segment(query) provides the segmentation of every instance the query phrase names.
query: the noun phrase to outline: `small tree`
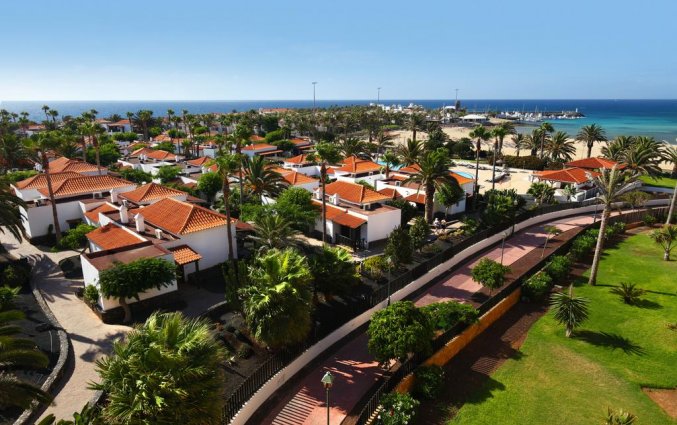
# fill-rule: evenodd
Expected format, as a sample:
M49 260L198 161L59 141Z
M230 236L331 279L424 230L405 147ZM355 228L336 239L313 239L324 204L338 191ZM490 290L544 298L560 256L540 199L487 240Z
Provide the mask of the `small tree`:
M144 171L140 169L127 168L123 168L125 169L120 170L120 174L123 179L131 181L137 183L146 183L152 181L153 178L151 174Z
M570 286L568 294L563 292L561 293L556 293L552 295L550 304L554 311L554 317L557 322L565 326L565 332L567 338L571 337L574 329L584 322L588 316L588 306L589 302L586 298L573 296L573 286Z
M430 234L430 227L426 221L423 217L417 217L414 221L413 225L409 228L409 234L413 248L420 252L424 245L427 239Z
M430 353L432 346L433 328L426 314L415 306L412 301L399 301L377 312L372 316L367 333L369 337L368 347L369 351L382 365L391 360L404 360L412 353Z
M651 195L649 193L637 190L633 190L622 195L620 197L621 200L629 204L632 208L636 209L641 208L651 199Z
M216 194L222 187L222 181L221 176L217 173L211 172L207 172L202 174L199 178L197 183L197 187L207 198L207 200L211 202Z
M549 204L554 202L555 189L547 183L543 182L534 182L530 187L526 193L533 196L537 205Z
M159 178L163 184L171 181L175 179L179 176L180 172L180 168L176 166L166 165L158 168L158 171L155 177Z
M505 275L510 272L510 268L488 258L482 258L471 271L471 275L473 280L490 289L490 296L493 292L493 290L500 288L503 284L505 279Z
M661 229L657 229L651 232L650 237L658 244L663 248L664 252L663 258L666 262L670 260L670 254L672 250L677 244L677 225L664 225Z
M108 269L101 271L99 278L100 291L104 297L117 297L125 315L123 321L128 323L132 317L130 308L126 300L133 298L139 301L139 294L152 288L160 289L168 286L175 280L176 267L174 263L161 258L142 258L126 264L118 262Z
M402 227L398 225L391 233L388 238L384 252L385 256L390 258L397 264L409 264L412 260L412 242L409 233Z
M411 423L414 418L420 402L415 399L408 393L403 393L393 392L388 394L387 394L381 399L382 411L379 415L380 420L379 424L386 425L406 425Z
M58 248L65 249L77 250L82 248L87 243L87 239L86 234L96 229L95 227L87 224L81 224L76 227L68 231L62 238L58 244Z
M395 207L401 210L401 226L405 226L413 218L417 216L418 212L415 206L408 201L402 198L399 198L394 200L385 202L387 205Z
M323 247L321 251L312 257L310 264L311 271L314 279L315 290L327 294L346 295L360 282L360 278L350 253L346 250L340 247Z

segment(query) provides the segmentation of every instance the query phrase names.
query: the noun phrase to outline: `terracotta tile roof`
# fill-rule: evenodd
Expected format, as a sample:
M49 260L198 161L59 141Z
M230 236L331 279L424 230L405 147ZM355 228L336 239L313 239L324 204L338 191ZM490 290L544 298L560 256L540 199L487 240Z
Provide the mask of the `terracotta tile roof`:
M342 213L331 218L332 222L355 229L366 223L368 221L347 213Z
M250 136L249 140L253 142L257 142L265 140L265 138L258 135L254 135Z
M548 170L533 173L541 180L557 181L558 182L582 184L589 180L587 174L591 174L593 178L600 175L600 173L579 168L567 168L569 169L555 170Z
M151 182L141 186L132 191L121 193L119 196L135 203L142 203L164 198L185 197L186 193L176 189L174 189Z
M153 138L153 141L156 142L160 142L171 141L172 139L172 138L165 134L161 134Z
M137 157L141 155L142 154L147 155L154 150L148 147L144 144L137 144L143 146L142 147L138 149L131 152L130 157ZM135 143L134 145L130 145L130 148L135 145L136 145Z
M119 125L130 125L130 120L128 119L123 119L114 123L114 124Z
M394 174L390 174L389 177L389 179L400 181L408 180L407 179L407 177L402 176Z
M119 210L106 202L103 204L85 213L85 216L92 222L99 223L99 213L104 213L111 212Z
M64 157L61 157L49 163L50 172L56 173L63 172L68 172L68 171L80 173L89 172L96 172L100 169L96 165L90 164L82 161L69 159ZM105 167L100 167L103 169Z
M183 265L200 260L202 256L193 250L187 245L181 245L167 249L173 253L174 259L177 264Z
M104 250L110 250L135 245L147 241L135 234L131 231L111 223L109 223L86 234L87 239Z
M344 208L337 207L328 203L326 205L327 209L326 210L326 214L327 220L332 220L333 218L346 212ZM312 200L313 204L320 210L321 213L322 204L319 200L314 199Z
M130 214L142 213L145 221L152 225L163 229L178 235L191 233L225 225L226 221L226 217L219 213L197 205L169 198L165 198L155 203L145 207L133 210Z
M114 188L118 188L134 186L134 183L108 175L97 175L93 176L82 176L66 179L57 185L53 185L54 197L66 197L87 194L91 194L97 192L107 192ZM38 189L43 196L48 196L47 188Z
M356 173L373 172L377 172L381 170L382 166L369 160L364 160L353 156L347 158L342 161L343 165L335 170L336 171L348 172L352 174Z
M147 147L148 146L144 143L140 142L134 142L127 146L127 149L133 150L131 155L133 155L136 151Z
M177 156L180 158L182 157L166 151L162 150L158 150L148 149L146 153L144 154L149 158L150 158L158 160L175 160Z
M303 154L301 154L284 160L284 163L289 164L300 164L311 163L311 162L307 160L307 155Z
M624 165L612 160L602 157L593 157L572 161L564 164L568 167L591 169L612 169L614 165L618 165L617 168L621 169L625 167Z
M41 173L36 175L20 181L13 185L20 190L29 189L38 189L47 187L47 181L45 173ZM83 176L80 173L72 172L50 173L50 176L53 187L60 183L64 180L70 178L79 177Z
M474 182L474 179L466 177L452 171L450 174L456 181L457 179L458 184L461 185Z
M397 199L402 197L398 191L392 188L382 188L384 189L378 190L378 193L383 194L381 195L387 196L391 199Z
M421 167L417 164L410 164L412 165L402 167L398 170L396 171L405 174L415 174L419 172Z
M300 173L295 171L283 170L287 172L280 172L283 178L288 184L293 185L300 185L318 182L319 180L308 176L302 173Z
M290 139L290 142L294 144L296 146L303 146L311 144L310 140L299 138L293 138L295 139Z
M207 157L197 157L199 158L192 159L187 161L187 164L198 167L201 167L210 162L210 161L214 161L213 158Z
M99 271L107 269L111 267L117 262L128 263L141 258L152 258L165 256L170 253L166 249L159 245L154 245L147 241L148 245L131 249L123 250L119 252L111 252L103 251L85 254L88 261Z
M423 193L412 193L412 194L404 198L405 200L419 204L425 204L426 195Z
M254 151L267 150L274 149L272 150L278 149L274 146L269 144L262 143L258 143L260 144L251 144L243 147L241 150L246 151Z
M363 185L341 181L337 181L326 185L325 189L326 195L331 195L338 194L340 199L356 204L367 204L389 200L389 197L367 188Z

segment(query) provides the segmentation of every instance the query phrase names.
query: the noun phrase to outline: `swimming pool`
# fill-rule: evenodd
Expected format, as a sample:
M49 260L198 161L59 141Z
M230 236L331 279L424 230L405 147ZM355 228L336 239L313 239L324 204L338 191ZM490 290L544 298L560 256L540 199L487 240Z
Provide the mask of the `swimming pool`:
M394 171L398 170L404 166L402 165L398 165L396 166L391 166L390 169ZM379 161L376 161L379 165L384 166L387 164L383 161L381 160L377 160Z
M462 176L470 179L474 179L474 176L470 173L464 171L452 170L455 173Z

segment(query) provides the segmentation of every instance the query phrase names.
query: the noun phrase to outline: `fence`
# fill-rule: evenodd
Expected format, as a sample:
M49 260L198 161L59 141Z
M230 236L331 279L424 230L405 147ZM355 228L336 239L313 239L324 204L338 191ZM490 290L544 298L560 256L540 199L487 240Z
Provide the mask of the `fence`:
M559 211L584 207L594 204L596 200L545 206L516 215L513 222L480 231L454 244L446 250L390 281L390 285L383 285L377 289L360 305L355 307L354 318L387 299L389 293L392 294L403 288L435 267L452 258L456 254L489 237L512 228L517 223L542 215ZM308 348L310 344L275 354L238 386L226 400L224 411L224 423L229 423L236 414L258 389ZM334 329L323 329L321 335L317 335L317 339L328 334L341 324L336 324ZM451 267L445 274L455 271L456 267ZM428 283L431 284L445 275L443 275Z
M359 413L356 424L360 425L368 423L379 407L381 396L393 390L397 383L426 360L425 356L416 355L403 362L400 366L392 375L385 377L383 382L372 390L363 400L367 400ZM497 293L479 306L478 311L480 316L485 314L519 287L526 279L542 269L551 256L560 254L569 248L574 238L561 245L546 257L539 261L520 276L516 278ZM618 222L631 223L641 221L647 214L657 217L665 216L669 208L658 208L653 210L639 211L634 211L609 217L609 224ZM440 335L433 342L433 352L437 351L465 329L466 325L460 324ZM600 222L597 222L588 227L598 226Z

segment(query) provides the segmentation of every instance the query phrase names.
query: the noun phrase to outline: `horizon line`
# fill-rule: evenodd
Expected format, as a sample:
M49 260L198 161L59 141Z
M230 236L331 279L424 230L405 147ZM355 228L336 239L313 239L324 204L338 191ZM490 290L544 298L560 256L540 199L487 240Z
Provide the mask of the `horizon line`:
M0 103L5 102L266 102L299 101L312 102L312 99L306 98L300 99L1 99ZM666 100L677 101L677 98L464 98L459 98L458 101L495 101L499 100L524 101L537 101L541 100L556 101L587 101L600 100L613 101L636 100ZM378 102L399 101L426 101L455 100L455 98L390 98L388 99L382 99ZM346 101L373 102L375 103L376 99L347 99L338 98L334 99L316 99L317 102Z

